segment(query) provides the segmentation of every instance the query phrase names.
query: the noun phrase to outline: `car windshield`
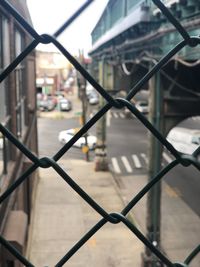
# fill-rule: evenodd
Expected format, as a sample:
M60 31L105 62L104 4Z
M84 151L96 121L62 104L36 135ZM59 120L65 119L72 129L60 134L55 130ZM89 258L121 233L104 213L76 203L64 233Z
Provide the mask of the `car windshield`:
M74 133L70 132L67 132L68 135L73 136L74 136Z
M142 102L141 101L140 106L147 106L147 103L146 102Z
M195 135L192 139L192 143L195 144L200 145L200 137L196 136Z

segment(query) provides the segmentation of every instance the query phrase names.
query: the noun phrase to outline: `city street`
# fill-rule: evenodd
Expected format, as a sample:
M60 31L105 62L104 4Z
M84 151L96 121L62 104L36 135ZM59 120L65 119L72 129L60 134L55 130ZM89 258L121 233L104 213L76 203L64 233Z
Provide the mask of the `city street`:
M135 118L125 118L121 110L111 110L109 115L110 117L110 122L109 127L107 124L107 142L108 160L111 171L118 177L122 176L145 175L147 174L148 166L148 138L147 131L143 125ZM178 196L182 198L187 205L200 217L199 195L200 187L199 172L193 167L184 168L183 166L178 166L170 172L164 179L170 187ZM62 146L58 140L58 135L61 130L80 127L80 122L78 116L76 117L72 116L71 118L63 119L54 119L53 122L51 118L39 118L38 122L39 134L40 157L46 155L53 156ZM86 159L85 155L80 148L73 147L61 158ZM183 123L184 126L195 127L200 127L200 120L191 118L189 121ZM164 150L163 157L163 165L169 164L174 157ZM93 161L95 155L94 151L90 151L89 154L90 161ZM95 126L89 131L93 134L95 134Z
M90 206L84 198L79 196L64 180L51 169L40 169L40 176L32 218L33 218L31 234L29 245L28 257L35 266L47 266L52 267L95 225L103 217ZM76 267L89 266L87 267L116 266L127 267L135 265L136 266L141 266L141 253L143 250L143 244L122 223L118 224L107 223L96 233L69 259L69 263L62 265ZM72 178L82 189L108 213L115 212L119 212L123 209L124 205L110 172L95 172L93 166L93 162L87 162L83 160L85 156L79 148L71 148L69 152L60 159L58 163ZM45 118L41 116L38 120L39 146L40 156L48 156L52 157L61 147L57 139L59 131L65 129L66 124L67 128L79 126L79 121L76 117L68 118ZM94 157L94 154L92 154L91 161Z
M109 127L107 127L108 153L108 159L117 184L121 193L121 198L124 199L125 203L138 193L139 188L145 185L146 181L147 167L147 156L140 157L140 155L146 153L147 145L147 136L143 126L134 118L131 120L121 116L113 115L116 110L111 111L111 122ZM176 250L172 250L168 245L171 241L175 244L176 239L176 246L180 251L183 250L183 254L180 253L180 257L186 256L188 252L196 243L195 234L198 227L196 221L198 217L194 215L195 219L189 216L191 212L190 207L197 215L199 211L198 202L199 195L196 192L197 185L199 185L198 180L194 187L192 181L198 177L198 173L193 176L190 171L188 175L185 169L179 168L171 173L170 176L164 179L167 183L163 183L163 193L162 208L164 221L162 223L162 235L168 244L164 246L170 255L176 259ZM57 139L59 131L68 128L79 126L79 119L73 116L70 118L45 118L41 116L38 120L40 156L53 156L61 147ZM63 167L67 168L67 162L75 159L81 167L81 160L85 161L85 154L82 153L81 149L72 147L62 158L59 162ZM134 215L142 230L145 231L145 198L142 202L135 209ZM193 224L187 223L179 226L180 233L176 232L178 237L170 235L166 238L167 232L175 226L176 220L187 213L186 217L182 218L182 224L186 218ZM182 230L186 225L191 237L191 241L188 245L188 249L183 247L184 241ZM115 157L121 168L121 173L114 173L113 159ZM172 213L176 210L177 216L170 214L175 219L165 220L170 209ZM94 165L94 152L90 152L90 166ZM132 156L132 150L140 161L134 161L141 166L135 164ZM127 160L132 168L132 172L128 172L127 166ZM126 157L124 168L119 162ZM190 173L190 186L188 186L187 177ZM177 211L175 207L181 202L181 207ZM191 265L197 267L198 263ZM179 198L185 201L180 202ZM169 158L165 157L166 162ZM173 210L171 205L173 205Z
M200 267L200 104L199 74L200 70L200 4L194 0L108 0L60 1L2 0L0 4L1 67L0 148L0 267L54 267L103 267L169 267L174 266Z

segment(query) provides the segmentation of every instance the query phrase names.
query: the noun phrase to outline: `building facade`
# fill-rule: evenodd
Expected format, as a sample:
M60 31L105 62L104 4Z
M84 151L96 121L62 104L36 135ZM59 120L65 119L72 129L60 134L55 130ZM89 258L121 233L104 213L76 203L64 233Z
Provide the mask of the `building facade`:
M4 126L28 148L35 154L37 154L37 130L36 107L35 65L35 52L33 51L0 83L0 123ZM24 183L0 204L0 233L3 237L20 251L20 253L26 253L26 247L30 217L31 206L33 189L36 183L37 174L35 173ZM0 3L0 64L1 72L20 54L31 41L30 37L20 24L16 21L14 17L5 10ZM31 163L1 132L0 141L0 194L3 194L10 185L19 178ZM7 267L19 267L23 266L2 246L0 248L0 266ZM10 0L9 3L13 5L16 10L31 24L32 24L29 12L27 7L26 0Z
M60 52L44 51L37 50L36 53L36 82L37 90L39 93L48 94L55 94L56 91L64 90L65 88L65 82L67 79L70 73L71 65L66 59Z

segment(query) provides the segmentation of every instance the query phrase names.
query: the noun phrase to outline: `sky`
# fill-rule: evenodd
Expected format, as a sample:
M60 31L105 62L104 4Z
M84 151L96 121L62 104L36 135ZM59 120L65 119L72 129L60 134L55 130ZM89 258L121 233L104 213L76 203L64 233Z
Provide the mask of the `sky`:
M82 5L87 1L85 0L27 0L29 10L33 23L35 30L40 34L45 33L53 35L56 30ZM88 51L92 48L91 39L91 32L95 26L108 2L108 0L96 0L90 4L90 5L59 37L58 39L67 50L74 55L78 55L78 54L81 49L87 57ZM37 49L44 50L55 50L55 48L49 45L40 45Z

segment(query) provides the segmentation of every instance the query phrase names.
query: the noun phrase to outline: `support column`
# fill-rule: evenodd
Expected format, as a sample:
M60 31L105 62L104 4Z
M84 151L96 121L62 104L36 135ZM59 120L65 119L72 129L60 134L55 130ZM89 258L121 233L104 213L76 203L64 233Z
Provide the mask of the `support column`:
M161 248L160 239L160 233L161 211L161 182L158 182L149 192L147 198L147 237L151 243L159 249ZM161 87L160 78L160 73L157 73L150 81L150 115L149 119L159 132L163 133L163 91ZM158 140L151 134L150 134L149 138L150 142L149 153L149 165L148 178L150 182L161 169L162 155L162 146ZM147 248L145 248L145 252L143 256L143 267L159 267L164 266L151 251Z
M98 121L96 130L97 138L97 145L95 151L95 171L108 171L108 163L107 154L106 135L106 114ZM106 80L107 72L107 64L103 58L102 61L99 62L99 83L101 84L103 88L107 88L107 78ZM100 108L104 106L105 104L105 99L102 97L100 97L100 101L99 106Z

